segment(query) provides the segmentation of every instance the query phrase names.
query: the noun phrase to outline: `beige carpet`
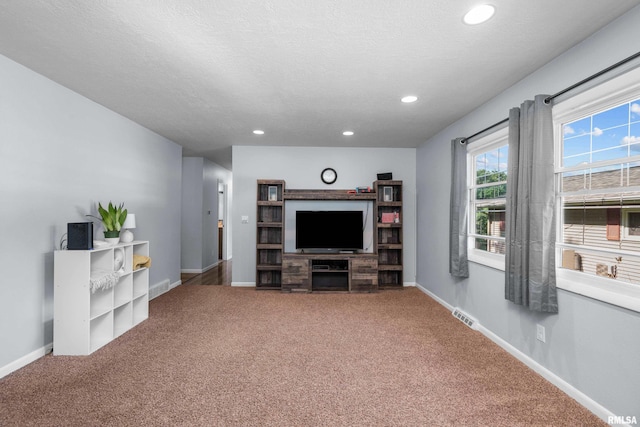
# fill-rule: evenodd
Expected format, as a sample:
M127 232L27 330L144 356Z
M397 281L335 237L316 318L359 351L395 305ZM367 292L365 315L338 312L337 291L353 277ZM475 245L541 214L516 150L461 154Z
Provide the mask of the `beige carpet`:
M471 330L452 317L448 311L416 289L365 294L285 294L219 286L182 285L150 302L150 319L88 357L47 356L0 380L0 426L435 426L606 426L595 416L477 332Z

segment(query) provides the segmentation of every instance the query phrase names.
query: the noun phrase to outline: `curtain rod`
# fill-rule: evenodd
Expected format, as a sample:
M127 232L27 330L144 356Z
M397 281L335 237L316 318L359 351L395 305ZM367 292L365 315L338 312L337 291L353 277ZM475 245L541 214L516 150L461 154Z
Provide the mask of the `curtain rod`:
M544 102L548 104L550 102L554 99L574 89L611 71L639 57L640 57L640 51L602 70L570 86L556 93L545 98ZM489 130L508 122L509 118L506 118L468 137L462 139L462 143L468 143L469 140Z
M501 125L508 122L509 118L508 117L504 119L482 130L477 132L470 136L465 138L463 138L462 143L467 143L469 139L471 139L491 129Z

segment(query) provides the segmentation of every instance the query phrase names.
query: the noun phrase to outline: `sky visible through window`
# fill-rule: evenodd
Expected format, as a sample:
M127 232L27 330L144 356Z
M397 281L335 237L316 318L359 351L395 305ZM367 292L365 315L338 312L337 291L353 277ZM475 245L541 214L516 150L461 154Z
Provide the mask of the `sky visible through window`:
M563 166L568 167L609 160L623 159L640 154L640 99L639 99L563 125Z
M476 162L477 180L476 184L484 184L503 180L507 172L508 150L508 145L503 146L476 156L475 160Z

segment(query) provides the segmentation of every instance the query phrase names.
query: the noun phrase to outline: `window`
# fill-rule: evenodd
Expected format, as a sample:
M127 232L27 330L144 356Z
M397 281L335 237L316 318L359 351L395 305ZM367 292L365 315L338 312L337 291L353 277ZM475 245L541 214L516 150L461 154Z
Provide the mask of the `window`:
M558 286L622 306L640 311L640 73L636 70L591 89L554 106L554 116L556 151L556 174L558 186L558 220L557 255L559 259Z
M497 268L504 269L505 237L505 217L507 178L508 146L508 129L504 128L472 143L468 148L469 228L469 260L479 262Z
M636 209L629 209L624 211L624 219L623 223L624 227L624 239L629 240L640 240L640 210Z

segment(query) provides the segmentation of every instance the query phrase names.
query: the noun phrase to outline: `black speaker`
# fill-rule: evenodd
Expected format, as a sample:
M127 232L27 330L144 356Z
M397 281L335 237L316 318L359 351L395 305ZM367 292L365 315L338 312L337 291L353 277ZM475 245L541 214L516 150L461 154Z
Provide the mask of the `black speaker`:
M377 174L377 179L380 180L392 180L392 173L390 172L386 172L388 173L381 173Z
M93 249L93 222L83 222L81 223L68 223L67 240L67 250L88 250Z

